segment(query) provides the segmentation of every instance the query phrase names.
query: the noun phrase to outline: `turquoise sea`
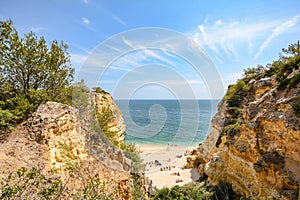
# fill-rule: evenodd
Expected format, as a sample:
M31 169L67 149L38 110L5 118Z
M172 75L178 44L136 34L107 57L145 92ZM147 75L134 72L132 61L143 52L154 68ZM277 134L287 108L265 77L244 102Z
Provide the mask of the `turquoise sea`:
M128 100L115 100L122 113L127 128L126 130L125 141L139 144L186 145L196 146L205 139L211 130L211 120L217 109L217 104L220 100Z

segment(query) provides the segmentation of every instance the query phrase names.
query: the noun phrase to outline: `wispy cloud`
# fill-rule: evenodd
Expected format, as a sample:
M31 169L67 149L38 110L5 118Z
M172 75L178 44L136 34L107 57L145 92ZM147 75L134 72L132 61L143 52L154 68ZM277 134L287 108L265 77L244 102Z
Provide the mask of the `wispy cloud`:
M77 68L83 65L89 65L97 67L105 68L107 66L102 65L102 63L98 60L97 60L90 58L88 60L88 55L78 54L71 54L71 59L72 65L76 67ZM131 69L125 67L127 66L123 65L118 65L113 63L109 68L109 69L121 71L130 71ZM120 64L119 62L118 64ZM124 64L126 64L125 62Z
M172 66L175 66L175 63L170 60L164 56L164 52L160 53L158 51L154 51L150 49L145 49L144 48L143 53L145 53L145 55L151 58L155 58L156 59Z
M224 75L223 80L225 84L225 85L229 83L229 84L234 83L239 79L243 78L242 77L243 72L242 74L242 72L235 72L237 73L233 73Z
M215 23L209 24L202 24L198 26L198 31L196 31L195 36L200 43L208 47L216 53L219 58L222 50L227 56L236 57L238 56L236 48L242 43L249 44L249 40L251 41L260 36L264 35L272 28L276 25L276 22L267 23L261 22L250 23L246 21L235 21L226 23L219 19L214 22Z
M89 2L89 0L81 0L84 2L82 3L88 4Z
M124 37L122 37L122 42L128 46L133 49L137 49L141 50L143 55L137 57L138 59L142 59L141 58L145 60L150 58L154 58L157 59L157 60L170 65L173 66L176 64L166 57L172 57L174 56L163 49L161 52L146 48L142 47L143 46L136 45L131 41L127 39Z
M204 82L200 80L168 80L167 77L164 81L162 78L161 83L165 83L163 84L168 85L181 86L186 85L193 85L204 84ZM150 83L153 80L134 80L127 82L130 84L142 84L146 82Z
M47 30L47 28L43 27L31 27L30 30L37 33L38 32Z
M114 20L120 24L127 27L128 25L126 22L119 17L115 15L111 15Z
M249 56L255 59L259 57L259 56L275 37L277 37L285 33L297 24L300 18L300 15L296 15L290 19L284 20L260 20L251 22L247 20L226 22L225 20L219 19L215 21L210 23L206 19L204 23L199 25L197 30L192 33L194 40L202 45L207 47L213 51L217 60L222 63L221 53L229 57L237 58L239 55L238 53L241 49L246 47L248 50ZM262 38L268 38L261 44L256 43ZM253 52L258 52L253 56ZM270 31L273 34L269 35Z
M264 42L260 47L254 58L257 59L263 51L275 37L277 37L283 34L288 30L297 24L297 22L300 17L300 15L296 15L290 19L280 24L273 29L272 33Z
M90 23L90 20L84 17L82 17L82 22L87 25L91 24Z
M131 48L136 48L133 43L129 40L127 39L123 36L121 39L122 39L123 43L130 47Z
M83 64L87 57L87 55L77 54L70 54L71 58L72 65L77 67L82 65Z

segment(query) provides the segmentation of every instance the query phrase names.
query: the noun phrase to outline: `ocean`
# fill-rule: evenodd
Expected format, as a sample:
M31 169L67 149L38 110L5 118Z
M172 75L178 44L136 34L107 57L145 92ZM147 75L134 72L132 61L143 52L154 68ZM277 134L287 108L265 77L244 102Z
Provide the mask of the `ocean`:
M211 130L211 120L217 110L217 105L220 100L128 100L115 100L123 115L124 121L126 125L125 141L128 142L137 144L176 145L183 145L196 146L204 140Z

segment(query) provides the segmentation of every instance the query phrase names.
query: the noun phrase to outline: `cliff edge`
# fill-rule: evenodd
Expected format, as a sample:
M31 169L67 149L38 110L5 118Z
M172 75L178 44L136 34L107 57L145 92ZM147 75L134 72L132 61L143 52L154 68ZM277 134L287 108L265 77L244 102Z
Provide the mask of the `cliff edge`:
M198 149L194 153L193 164L197 166L200 173L203 177L207 177L207 184L212 185L223 183L230 183L235 193L250 199L299 199L300 173L300 118L299 114L300 96L300 77L299 62L300 60L299 55L275 62L270 69L266 70L259 66L258 68L245 71L244 78L238 81L236 84L229 86L226 96L220 102L218 106L218 111L212 120L212 131L204 142L199 145Z
M59 181L61 187L55 185L55 190L61 190L57 193L53 192L49 193L51 199L86 198L92 194L89 198L96 198L104 199L108 198L119 199L130 199L134 193L134 181L143 181L139 174L134 174L132 170L133 161L126 157L123 151L111 144L94 122L83 113L79 113L77 109L64 104L53 102L49 102L40 105L36 111L24 122L16 127L14 131L10 133L8 138L0 144L0 165L1 173L2 197L17 196L22 199L27 198L37 199L41 196L45 197L45 194L38 193L39 190L43 191L50 187L46 183L33 187L25 187L20 180L25 173L25 179L31 183L27 175L37 171L44 177L47 183L53 179ZM117 133L118 140L123 142L124 137L125 127L121 113L109 94L102 95L98 94L92 94L92 103L89 107L93 110L93 104L97 110L102 106L108 107L112 110L113 116L109 121L109 125L110 129ZM12 188L22 188L15 194ZM6 177L15 177L14 181Z

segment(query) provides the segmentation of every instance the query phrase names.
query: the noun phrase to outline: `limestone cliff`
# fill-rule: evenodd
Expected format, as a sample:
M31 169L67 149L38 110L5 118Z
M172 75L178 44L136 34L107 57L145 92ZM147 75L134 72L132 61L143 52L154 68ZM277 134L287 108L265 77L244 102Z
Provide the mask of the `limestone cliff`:
M108 130L114 133L115 133L115 135L113 139L119 142L123 142L124 140L124 136L126 128L122 114L115 102L113 101L112 96L108 93L102 92L104 93L92 93L91 95L92 103L95 107L96 110L100 113L106 108L110 109L112 113L112 114L108 122Z
M124 156L123 152L107 142L104 136L97 132L97 127L85 116L80 113L74 108L64 104L53 102L48 102L39 106L37 110L21 125L17 126L4 143L0 144L0 157L1 181L10 174L23 167L30 169L33 168L42 169L42 174L54 174L58 175L64 186L64 192L59 196L63 199L73 198L77 199L84 198L78 193L84 193L90 188L95 189L95 179L98 185L101 184L101 189L105 197L108 196L115 199L131 199L134 188L134 182L132 178L132 161ZM104 105L113 109L113 117L110 123L113 130L119 132L118 137L123 141L124 135L125 127L121 113L113 101L110 95L101 96L94 93L94 102L97 108Z
M250 199L299 199L300 173L300 119L292 108L292 103L299 100L300 90L300 86L299 82L293 83L293 87L289 87L282 89L278 88L280 84L276 78L276 74L274 76L250 80L247 84L247 91L241 100L240 107L230 107L227 101L224 99L218 104L218 112L214 117L212 121L213 130L204 142L199 147L195 154L194 162L197 161L199 172L208 176L208 184L215 184L223 182L230 183L235 192ZM286 76L291 80L295 76L299 76L299 70L292 70L294 71Z

